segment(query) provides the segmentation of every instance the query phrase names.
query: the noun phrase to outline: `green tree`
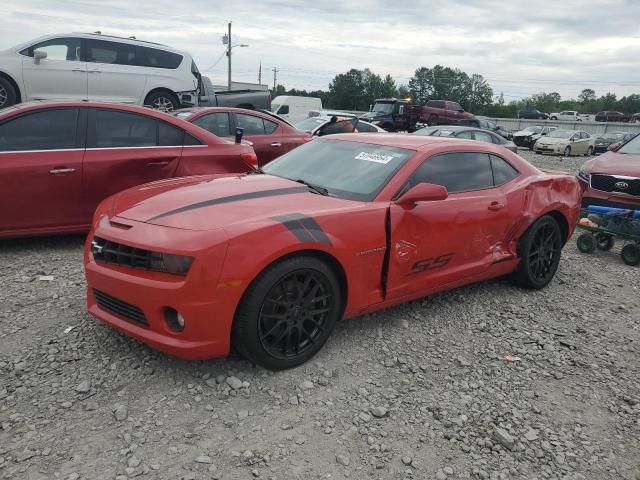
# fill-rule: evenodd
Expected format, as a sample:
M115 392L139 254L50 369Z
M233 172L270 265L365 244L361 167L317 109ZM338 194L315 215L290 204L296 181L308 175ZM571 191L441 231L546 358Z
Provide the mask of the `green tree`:
M587 89L583 89L581 93L579 94L578 99L581 103L585 104L591 102L592 102L596 99L596 95L594 90L589 88L585 88Z
M336 109L359 110L364 110L368 109L368 103L363 101L365 88L363 77L363 71L356 69L352 69L345 73L337 75L329 85L329 91L330 95L327 107Z

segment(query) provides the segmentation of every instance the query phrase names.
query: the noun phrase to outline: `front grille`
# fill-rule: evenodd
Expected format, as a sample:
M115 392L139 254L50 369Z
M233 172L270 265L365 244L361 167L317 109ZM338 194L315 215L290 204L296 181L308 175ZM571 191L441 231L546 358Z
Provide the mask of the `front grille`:
M152 270L152 260L157 259L158 254L151 251L137 248L111 241L103 239L99 237L94 237L91 246L91 251L96 261L120 266L124 266L134 268Z
M623 178L609 175L595 174L591 176L591 187L597 190L616 193L632 195L633 196L640 196L640 178ZM619 183L625 183L628 187L623 189L622 186L615 186Z
M530 144L530 140L529 140L525 137L514 137L514 139L513 140L516 145L521 146L526 146Z
M148 324L146 317L141 309L102 292L96 289L93 289L93 293L97 304L101 309L108 311L126 320L142 325L147 326Z

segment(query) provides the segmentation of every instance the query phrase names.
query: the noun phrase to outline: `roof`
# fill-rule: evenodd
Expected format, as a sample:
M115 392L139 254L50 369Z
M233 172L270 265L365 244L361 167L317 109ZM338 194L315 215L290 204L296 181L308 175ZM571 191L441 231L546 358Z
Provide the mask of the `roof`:
M57 107L61 108L68 107L93 108L107 107L113 109L141 113L158 118L165 118L171 115L156 109L130 104L123 104L94 101L32 101L21 103L7 108L0 111L0 118L8 113L22 110L26 111L44 109L51 107Z
M360 133L349 133L347 134L338 134L326 136L321 138L328 139L326 138L363 143L368 143L383 146L414 149L420 151L425 151L434 146L454 143L457 147L464 143L468 143L475 146L480 142L469 140L453 139L448 137L419 136L410 134L378 133L368 133L364 135ZM486 145L494 145L485 142Z

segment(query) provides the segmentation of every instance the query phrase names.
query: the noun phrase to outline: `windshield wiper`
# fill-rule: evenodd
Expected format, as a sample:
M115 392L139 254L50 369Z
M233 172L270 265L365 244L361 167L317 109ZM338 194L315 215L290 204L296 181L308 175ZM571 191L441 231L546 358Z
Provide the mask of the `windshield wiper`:
M255 167L254 170L251 171L246 174L252 175L250 174L265 174L261 167Z
M328 190L324 187L310 183L302 179L296 179L295 182L300 183L306 186L311 190L318 194L325 196L328 196L329 194Z

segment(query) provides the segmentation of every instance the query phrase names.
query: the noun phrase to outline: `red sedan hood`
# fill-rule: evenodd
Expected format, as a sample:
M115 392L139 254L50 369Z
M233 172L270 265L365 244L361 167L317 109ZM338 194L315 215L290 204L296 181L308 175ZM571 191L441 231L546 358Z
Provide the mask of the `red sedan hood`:
M586 163L585 168L590 173L597 173L636 177L640 178L640 155L623 154L612 152L608 152Z
M307 214L353 208L364 204L311 193L306 186L283 178L266 175L241 175L243 176L192 177L144 185L121 193L115 196L112 214L121 218L181 229L196 230L209 230L239 223L247 224L264 220L269 222L273 217L294 213Z

